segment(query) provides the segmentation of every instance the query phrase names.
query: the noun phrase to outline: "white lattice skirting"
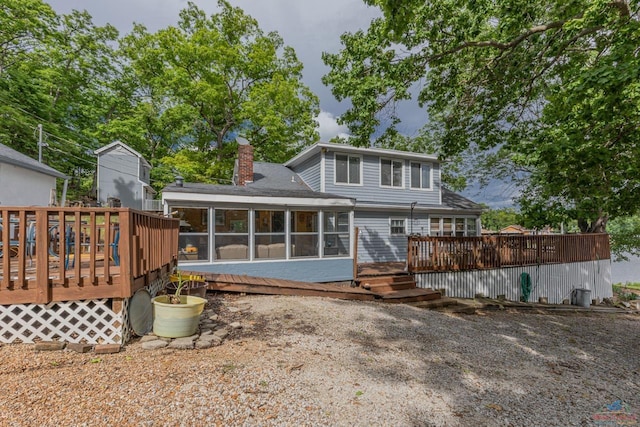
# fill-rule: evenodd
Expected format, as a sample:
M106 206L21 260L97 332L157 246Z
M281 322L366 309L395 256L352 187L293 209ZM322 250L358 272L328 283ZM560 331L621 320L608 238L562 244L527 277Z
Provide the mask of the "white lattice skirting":
M130 297L115 303L113 299L106 299L60 302L45 304L19 304L0 306L0 342L5 343L21 342L26 343L32 343L36 341L50 341L55 340L76 343L84 342L90 344L125 344L131 337L132 331L129 319L129 307ZM168 280L168 275L155 280L145 288L153 297L164 288Z

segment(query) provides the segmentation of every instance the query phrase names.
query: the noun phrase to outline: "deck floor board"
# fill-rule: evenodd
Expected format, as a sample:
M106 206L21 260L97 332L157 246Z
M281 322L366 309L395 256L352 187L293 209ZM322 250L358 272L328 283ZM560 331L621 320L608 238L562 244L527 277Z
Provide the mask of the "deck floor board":
M431 290L418 288L386 292L377 292L357 287L326 283L316 283L279 279L227 274L209 273L191 271L185 273L203 275L208 284L208 290L226 292L236 292L256 294L300 296L316 296L350 300L375 300L398 303L431 300L441 297L439 292Z

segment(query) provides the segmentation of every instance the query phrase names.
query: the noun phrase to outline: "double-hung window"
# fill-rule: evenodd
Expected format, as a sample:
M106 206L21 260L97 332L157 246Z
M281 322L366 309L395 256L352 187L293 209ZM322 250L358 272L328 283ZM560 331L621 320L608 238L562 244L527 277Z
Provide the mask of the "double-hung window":
M344 184L361 185L361 156L354 156L343 154L335 154L335 183Z
M412 189L431 189L431 167L429 164L412 162L410 166L411 166L411 183L410 185Z
M390 218L390 235L406 235L406 219L402 218Z
M381 159L380 162L380 185L390 187L403 187L403 162L399 160Z

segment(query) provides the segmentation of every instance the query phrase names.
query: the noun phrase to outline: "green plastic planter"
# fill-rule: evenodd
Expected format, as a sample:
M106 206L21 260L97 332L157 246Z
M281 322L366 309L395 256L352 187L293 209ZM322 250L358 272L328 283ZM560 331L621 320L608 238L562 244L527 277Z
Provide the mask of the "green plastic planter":
M200 316L207 300L196 296L184 295L180 296L181 304L170 304L169 299L167 295L161 295L152 299L153 307L153 333L159 337L175 338L191 336L196 333L198 327Z

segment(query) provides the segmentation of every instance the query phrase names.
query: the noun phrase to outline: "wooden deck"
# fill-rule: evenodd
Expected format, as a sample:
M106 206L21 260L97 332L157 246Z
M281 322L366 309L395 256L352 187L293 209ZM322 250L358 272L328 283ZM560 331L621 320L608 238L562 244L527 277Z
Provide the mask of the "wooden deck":
M432 290L415 288L395 291L378 292L358 287L352 287L348 285L321 283L314 283L240 275L205 273L194 271L184 273L202 275L208 283L208 290L217 291L272 295L307 296L323 297L350 300L372 301L376 300L384 302L403 303L432 300L440 298L440 293Z

